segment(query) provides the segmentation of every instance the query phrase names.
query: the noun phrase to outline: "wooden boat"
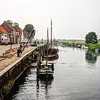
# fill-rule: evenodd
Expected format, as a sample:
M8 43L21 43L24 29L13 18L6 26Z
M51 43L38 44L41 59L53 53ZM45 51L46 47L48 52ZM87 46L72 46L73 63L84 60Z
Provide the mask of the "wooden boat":
M40 78L44 78L42 77L48 78L52 77L54 72L54 64L50 61L48 61L48 28L47 30L47 56L45 61L41 61L40 66L39 64L39 69L38 74Z
M48 61L49 59L49 61L56 60L60 57L59 56L58 54L51 54L53 55L48 55ZM42 59L46 59L47 57L47 56L43 56L45 57Z
M39 72L38 73L40 78L45 78L43 77L48 78L53 77L54 69L54 64L50 61L44 61L40 64L39 68Z
M48 54L57 54L59 50L60 49L54 48L48 48ZM47 49L46 48L45 53L47 53Z

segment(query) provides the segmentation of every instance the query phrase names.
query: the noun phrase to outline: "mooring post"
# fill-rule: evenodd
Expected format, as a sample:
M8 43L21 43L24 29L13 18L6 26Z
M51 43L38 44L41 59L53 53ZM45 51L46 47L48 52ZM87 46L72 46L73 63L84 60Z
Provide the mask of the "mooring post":
M21 68L22 66L22 72L24 69L24 62L25 61L21 60L21 66L22 64Z
M37 78L38 76L39 71L40 59L40 47L39 49L39 54L37 58Z
M37 78L38 78L39 66L39 56L38 54L37 61Z

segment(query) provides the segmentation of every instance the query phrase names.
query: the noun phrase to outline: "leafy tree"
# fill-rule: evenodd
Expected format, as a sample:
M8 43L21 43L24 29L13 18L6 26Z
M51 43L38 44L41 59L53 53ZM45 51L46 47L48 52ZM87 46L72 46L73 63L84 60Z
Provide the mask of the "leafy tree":
M16 22L12 23L14 22L10 20L8 20L3 22L6 22L12 26L14 27L17 26L19 27L19 24Z
M22 30L19 26L19 24L15 22L13 24L14 29L15 28L18 32L18 30Z
M34 38L35 34L34 26L32 24L28 24L24 26L26 27L23 29L29 33L30 44L31 42L32 44L32 39Z
M85 41L88 45L88 43L93 43L94 44L98 43L97 36L95 32L90 32L86 35L85 39L87 40Z
M13 25L14 27L18 26L19 28L19 24L16 22L14 22Z
M28 32L30 35L33 30L34 30L34 26L32 24L29 24L25 25L25 26L24 30Z
M14 23L10 20L5 21L12 26L13 24Z

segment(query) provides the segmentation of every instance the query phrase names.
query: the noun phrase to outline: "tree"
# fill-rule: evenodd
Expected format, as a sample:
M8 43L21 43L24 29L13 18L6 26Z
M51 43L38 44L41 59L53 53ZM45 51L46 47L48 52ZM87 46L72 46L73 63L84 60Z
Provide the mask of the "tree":
M31 44L33 39L34 38L35 34L34 26L32 24L28 24L24 26L26 27L23 29L29 33L29 37Z
M19 28L19 24L16 22L13 23L13 21L9 20L3 22L6 22L12 26L14 27L18 26Z
M86 35L85 39L87 40L84 42L88 43L92 43L94 44L98 43L97 36L95 32L90 32Z
M10 20L5 21L12 26L13 24L14 23Z
M24 30L28 32L30 35L33 30L34 30L34 26L32 24L29 24L25 25L25 26ZM34 33L34 35L35 35L35 34Z
M16 22L14 22L13 25L14 27L18 26L19 28L19 24Z

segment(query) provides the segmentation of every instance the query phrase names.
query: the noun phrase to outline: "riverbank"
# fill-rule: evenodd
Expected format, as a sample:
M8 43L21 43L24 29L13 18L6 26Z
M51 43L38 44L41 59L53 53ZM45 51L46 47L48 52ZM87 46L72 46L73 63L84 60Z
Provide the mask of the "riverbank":
M6 58L0 61L0 100L4 100L4 99L13 87L17 80L21 77L25 70L29 67L32 62L36 61L37 57L35 57L39 55L36 55L35 51L39 52L40 50L43 51L44 45L40 45L42 44L38 45L37 47L29 46L25 47L25 48L20 57L17 57L17 49L13 49L13 50L9 52L4 54L4 55L2 56Z
M97 48L97 50L100 54L100 43L94 44L90 43L85 45L89 48L87 49L90 50L94 52L96 51Z
M61 46L65 46L74 47L83 48L87 47L88 49L89 50L95 52L96 48L100 54L100 43L95 44L91 43L87 44L84 42L69 42L61 41L63 42L59 42L63 45Z

